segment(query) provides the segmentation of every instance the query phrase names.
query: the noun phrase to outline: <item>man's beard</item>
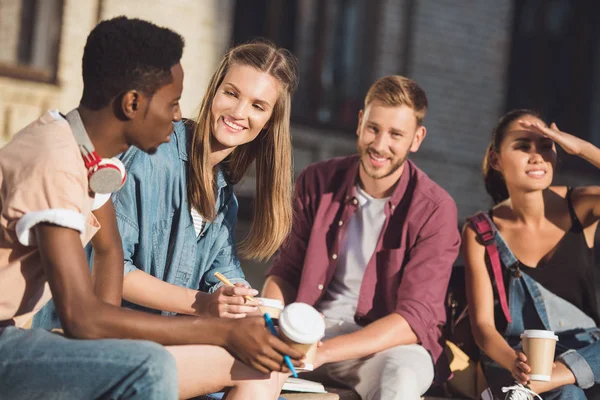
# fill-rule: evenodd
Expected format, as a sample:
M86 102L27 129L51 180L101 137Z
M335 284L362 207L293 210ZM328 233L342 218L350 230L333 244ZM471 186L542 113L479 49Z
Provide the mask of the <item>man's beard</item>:
M365 160L365 158L370 158L369 149L365 148L366 149L359 149L360 160L363 171L372 179L382 179L393 174L395 172L400 168L401 168L408 156L408 152L394 163L386 167L380 168L374 170L370 164L369 166L369 160ZM391 162L390 158L387 159Z

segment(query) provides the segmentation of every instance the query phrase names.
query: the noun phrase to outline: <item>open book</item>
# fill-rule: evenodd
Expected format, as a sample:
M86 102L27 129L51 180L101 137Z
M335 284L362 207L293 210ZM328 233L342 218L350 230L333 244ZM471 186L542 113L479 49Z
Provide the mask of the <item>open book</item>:
M327 393L323 385L320 383L298 378L289 377L284 384L282 390L285 391L307 392L314 393Z

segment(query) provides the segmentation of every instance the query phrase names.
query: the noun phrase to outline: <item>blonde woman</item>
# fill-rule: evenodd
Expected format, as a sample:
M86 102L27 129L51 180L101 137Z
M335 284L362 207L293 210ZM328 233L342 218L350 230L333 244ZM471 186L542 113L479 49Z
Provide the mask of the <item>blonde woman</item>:
M159 148L155 155L149 156L134 148L121 157L129 172L128 183L114 198L125 257L124 299L133 307L170 313L241 318L256 308L245 304L242 295L257 295L257 291L248 287L238 260L234 235L238 206L233 188L247 173L252 163L256 163L256 199L254 203L254 216L248 237L240 244L240 253L247 258L266 259L274 253L288 233L291 225L292 163L290 129L291 95L297 84L296 66L293 57L286 51L264 42L240 45L230 50L222 60L210 82L196 121L177 122L170 143ZM237 285L233 288L224 287L213 275L219 271Z

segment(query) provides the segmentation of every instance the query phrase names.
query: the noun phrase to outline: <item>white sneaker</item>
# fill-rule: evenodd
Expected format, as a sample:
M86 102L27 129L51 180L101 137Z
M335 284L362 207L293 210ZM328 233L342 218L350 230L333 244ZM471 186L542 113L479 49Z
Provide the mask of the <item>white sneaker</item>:
M520 384L516 384L508 387L503 387L502 390L503 393L507 393L505 400L534 400L534 396L538 398L539 400L543 400L539 395L531 390Z

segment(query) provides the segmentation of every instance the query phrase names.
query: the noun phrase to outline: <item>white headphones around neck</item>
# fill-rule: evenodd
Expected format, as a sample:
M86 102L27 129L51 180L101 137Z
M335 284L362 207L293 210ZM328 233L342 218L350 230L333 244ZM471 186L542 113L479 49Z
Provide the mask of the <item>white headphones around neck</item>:
M116 158L102 159L97 153L85 129L78 111L74 109L65 116L72 130L82 156L85 165L88 171L89 190L97 194L109 194L118 191L125 183L127 176L125 168L122 162Z

